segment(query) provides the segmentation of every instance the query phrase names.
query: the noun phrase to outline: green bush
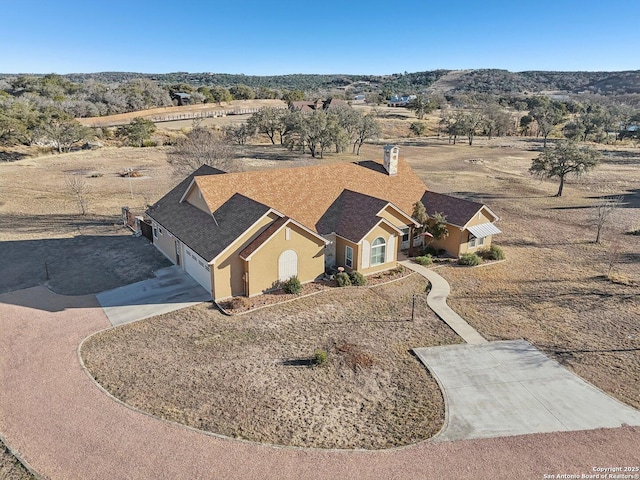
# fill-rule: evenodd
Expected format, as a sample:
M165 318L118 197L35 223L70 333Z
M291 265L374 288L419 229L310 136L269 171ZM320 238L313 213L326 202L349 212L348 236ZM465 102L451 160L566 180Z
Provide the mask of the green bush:
M422 136L424 133L426 129L426 125L422 122L412 122L409 128L412 133L417 136Z
M327 363L328 359L328 355L327 351L320 349L316 349L314 353L314 357L313 362L316 365L323 365Z
M426 255L415 257L415 262L423 266L431 265L432 263L432 256L429 254Z
M282 288L285 293L290 294L297 294L301 293L303 287L300 281L297 276L293 276L282 284Z
M341 272L337 274L336 274L335 278L336 284L340 287L351 286L351 281L349 275L345 272Z
M473 253L464 253L466 254L462 254L458 260L458 264L460 265L469 266L474 266L479 265L482 261L482 260L477 254Z
M156 147L158 146L158 142L153 140L144 140L142 146L145 147Z
M392 274L400 274L404 273L405 269L406 268L402 265L398 264L395 268L389 271Z
M358 286L362 286L366 285L367 281L366 278L359 272L357 271L353 271L349 273L349 278L352 285Z
M479 251L477 254L485 260L503 260L505 257L503 250L499 246L491 245L490 247Z

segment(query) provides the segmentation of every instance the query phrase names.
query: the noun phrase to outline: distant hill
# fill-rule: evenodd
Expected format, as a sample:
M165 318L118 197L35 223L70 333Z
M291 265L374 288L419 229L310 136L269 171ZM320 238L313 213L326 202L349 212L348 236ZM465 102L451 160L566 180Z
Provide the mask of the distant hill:
M572 93L595 93L604 95L627 94L640 93L640 70L619 72L556 72L538 71L510 72L506 70L483 69L458 72L450 72L436 81L432 88L438 89L441 84L446 84L446 91L455 92L479 92L496 94L515 93L532 93L556 91Z
M116 84L138 78L146 78L164 85L168 84L187 83L194 86L231 86L241 84L254 88L265 87L275 89L301 90L309 92L349 87L359 91L384 91L394 93L414 93L431 90L448 93L480 92L494 94L509 94L546 92L591 93L606 95L640 94L640 70L617 72L570 72L536 71L512 72L496 69L478 69L474 70L438 70L387 75L315 74L299 74L268 76L254 76L238 74L176 72L163 74L145 74L130 72L111 72L68 74L62 76L73 82L83 83L90 79L107 84ZM0 79L17 75L0 74Z

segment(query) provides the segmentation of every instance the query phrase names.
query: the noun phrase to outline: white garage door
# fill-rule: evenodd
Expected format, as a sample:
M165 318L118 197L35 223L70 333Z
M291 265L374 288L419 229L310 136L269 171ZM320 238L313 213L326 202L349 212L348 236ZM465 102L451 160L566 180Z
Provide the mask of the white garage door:
M209 266L204 260L188 248L185 245L184 266L186 272L191 276L209 292L211 291L211 279L210 270L208 270Z

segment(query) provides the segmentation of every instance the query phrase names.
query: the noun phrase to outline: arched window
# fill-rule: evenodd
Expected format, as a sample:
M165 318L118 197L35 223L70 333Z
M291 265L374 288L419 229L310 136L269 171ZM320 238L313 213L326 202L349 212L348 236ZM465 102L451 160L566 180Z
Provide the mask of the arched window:
M386 243L383 237L377 237L373 242L371 248L371 257L370 255L371 260L370 265L373 266L381 264L385 262L385 255Z
M291 250L286 250L280 255L278 263L279 265L279 281L285 281L298 274L297 255L295 251Z

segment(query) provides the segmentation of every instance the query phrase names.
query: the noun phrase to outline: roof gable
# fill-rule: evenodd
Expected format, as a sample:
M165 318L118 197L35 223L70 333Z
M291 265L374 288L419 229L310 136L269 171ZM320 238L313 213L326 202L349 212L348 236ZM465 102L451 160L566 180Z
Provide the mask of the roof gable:
M316 233L305 227L289 217L284 216L284 217L279 218L269 225L248 245L238 254L244 260L250 260L252 255L255 253L275 235L283 228L291 224L295 225L317 239L322 244L326 244L330 242Z
M184 188L184 183L190 179L188 178L147 211L148 215L160 224L201 257L207 261L211 261L261 218L271 210L268 206L262 204L240 194L234 194L211 214L203 211L187 202L179 202L179 196Z
M378 213L390 203L374 197L349 190L344 190L325 212L315 225L316 231L323 234L335 233L340 236L355 243L359 242L380 220Z

